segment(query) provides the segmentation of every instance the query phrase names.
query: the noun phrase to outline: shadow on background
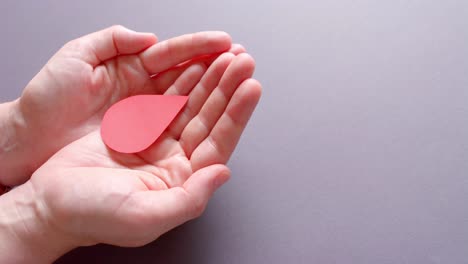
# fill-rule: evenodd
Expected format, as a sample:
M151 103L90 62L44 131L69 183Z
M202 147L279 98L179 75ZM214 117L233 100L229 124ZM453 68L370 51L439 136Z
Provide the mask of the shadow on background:
M206 258L205 254L209 254L209 251L205 244L200 242L204 232L203 230L207 231L206 225L210 224L206 221L199 219L190 222L167 233L154 242L143 247L135 248L124 248L105 245L99 245L91 247L84 247L73 250L55 262L57 264L88 263L205 263Z

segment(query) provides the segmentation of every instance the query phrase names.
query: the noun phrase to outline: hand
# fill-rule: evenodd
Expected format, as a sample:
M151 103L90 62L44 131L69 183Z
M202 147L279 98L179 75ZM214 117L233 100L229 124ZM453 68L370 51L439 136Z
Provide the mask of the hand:
M223 52L231 48L231 38L224 32L204 32L178 37L156 44L157 40L153 34L135 32L120 26L115 26L69 42L56 54L51 59L26 87L20 99L13 103L12 114L13 132L9 132L16 138L10 138L5 145L0 146L0 183L7 185L16 185L26 181L32 173L60 148L98 128L103 114L110 105L123 98L137 94L163 94L186 69L190 63L182 67L173 67L179 64L203 55Z
M108 149L102 142L98 128L62 149L37 170L26 184L8 193L8 197L25 191L35 198L29 199L33 204L40 223L18 225L35 234L28 236L48 238L48 243L36 243L36 252L63 252L77 246L105 243L122 246L140 246L152 241L165 232L201 214L213 192L229 179L230 172L225 165L234 149L260 97L261 85L251 78L254 68L254 60L247 54L234 55L227 52L217 58L206 71L204 64L197 63L190 66L164 94L189 95L189 102L168 129L150 148L139 154L121 154Z

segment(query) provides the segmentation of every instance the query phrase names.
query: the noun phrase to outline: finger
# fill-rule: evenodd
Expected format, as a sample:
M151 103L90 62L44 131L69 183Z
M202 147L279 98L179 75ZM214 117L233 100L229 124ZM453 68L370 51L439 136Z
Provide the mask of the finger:
M154 227L153 234L156 237L184 223L201 215L205 209L208 202L216 190L226 182L227 182L230 176L230 171L225 165L214 165L199 170L192 175L185 183L182 187L177 187L162 191L150 191L135 193L135 199L141 207L139 211L146 216L144 221L150 226Z
M102 62L122 54L135 54L140 52L155 44L157 40L156 36L151 33L142 33L133 31L121 26L113 26L108 28L85 36L72 41L66 44L61 52L70 52L74 54L78 54L78 57L94 67L98 65Z
M234 54L237 55L242 54L240 53L245 53L246 51L246 49L240 44L239 44L235 43L237 44L232 44L231 49L230 48L229 52Z
M144 87L141 91L142 94L163 94L167 92L170 87L176 82L179 77L186 72L188 68L195 64L197 64L205 69L208 67L203 62L196 61L182 65L178 65L164 72L158 74L150 78L144 86ZM174 94L173 90L170 94ZM200 79L198 77L197 81Z
M217 54L213 54L199 57L180 64L168 70L155 75L149 81L146 86L143 90L143 92L148 93L163 94L180 75L191 65L197 63L203 63L207 68L211 66L221 55L216 53ZM235 55L246 52L245 48L239 44L233 44L228 52Z
M186 107L182 111L179 116L171 125L168 130L172 137L176 139L179 139L182 132L192 118L196 116L211 93L215 89L227 68L235 56L230 53L224 53L216 59L216 60L208 69L200 81L190 93Z
M168 128L155 143L144 151L138 154L146 160L158 161L163 163L167 156L171 156L174 151L174 144L179 146L178 142L181 133L187 124L199 111L211 92L214 90L226 69L234 57L232 53L227 53L220 56L203 75L204 64L200 63L190 66L168 90L165 94L178 95L186 95L190 92L189 98L186 105L172 122ZM177 173L173 173L170 177L164 174L160 177L164 179L168 186L180 186L185 182L192 172L190 165L190 161L184 157L188 168L176 168ZM183 153L185 151L181 148L176 150ZM195 86L195 82L199 83ZM187 173L187 169L191 170ZM191 74L192 70L195 73Z
M158 74L148 79L147 83L144 86L142 93L149 94L164 94L167 90L179 77L190 65L189 64L185 65L180 65L172 68L164 72Z
M231 38L226 32L209 31L185 35L173 38L159 43L146 50L140 54L140 58L144 66L148 73L153 74L159 73L167 70L179 64L197 57L199 56L226 51L231 47Z
M185 62L181 64L179 64L179 66L183 66L185 64L192 64L198 62L202 62L208 67L221 55L224 53L215 53L213 54L205 55L197 57L191 60ZM235 55L238 55L246 52L246 49L240 44L232 44L231 48L226 52L228 52Z
M220 164L209 166L202 168L198 170L184 183L183 187L189 195L192 201L193 215L191 216L199 217L203 212L210 199L216 191L230 179L230 175L231 173L228 167Z
M180 138L180 142L187 156L190 157L195 148L207 137L218 120L221 116L237 87L245 80L251 77L255 67L255 63L251 56L247 54L240 54L233 60L222 77L218 86L209 96L198 114L187 124L182 133Z
M190 92L196 85L200 80L206 71L206 66L202 63L197 63L189 66L175 81L167 90L164 94L167 95L180 95L185 96L189 94Z
M246 49L240 44L232 44L232 45L228 52L235 55L238 55L246 52ZM215 54L215 55L208 56L204 58L199 59L204 62L207 67L208 67L218 58L219 54Z
M257 81L253 79L248 79L242 83L233 96L226 110L218 121L208 137L196 148L191 157L191 161L193 170L214 164L226 164L235 148L247 123L260 99L262 90L261 84Z

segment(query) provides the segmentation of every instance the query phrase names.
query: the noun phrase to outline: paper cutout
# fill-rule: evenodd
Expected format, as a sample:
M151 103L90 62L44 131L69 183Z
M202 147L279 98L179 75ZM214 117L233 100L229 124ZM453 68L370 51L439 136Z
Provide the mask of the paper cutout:
M108 109L103 118L101 126L101 135L104 142L109 148L122 153L135 153L144 150L156 141L177 115L186 103L189 96L139 95L127 98L116 103Z

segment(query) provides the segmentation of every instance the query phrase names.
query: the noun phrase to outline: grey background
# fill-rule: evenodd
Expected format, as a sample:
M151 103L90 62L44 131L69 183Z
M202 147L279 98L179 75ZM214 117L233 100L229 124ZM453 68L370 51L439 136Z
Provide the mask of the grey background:
M146 247L134 249L99 246L74 250L57 263L364 263L468 263L468 93L468 1L403 0L381 1L364 0L290 1L91 1L2 1L0 5L1 39L1 99L10 100L19 96L22 89L53 53L68 40L113 24L122 24L135 30L156 32L161 39L200 30L217 29L231 33L235 41L244 44L257 61L256 77L264 84L264 96L230 163L233 173L232 181L218 192L201 218L176 229Z

